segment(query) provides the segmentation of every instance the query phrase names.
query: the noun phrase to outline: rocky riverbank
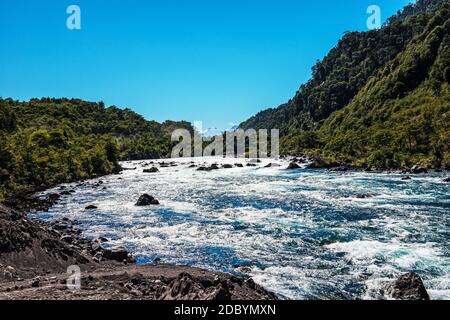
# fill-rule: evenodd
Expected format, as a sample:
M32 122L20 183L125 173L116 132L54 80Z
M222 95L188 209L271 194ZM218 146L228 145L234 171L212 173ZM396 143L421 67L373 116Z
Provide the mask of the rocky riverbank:
M61 221L48 222L29 220L23 212L0 205L0 299L24 299L28 300L57 299L69 300L74 299L141 299L164 300L269 300L276 299L275 295L255 284L252 279L238 278L227 274L211 272L186 266L158 265L136 265L131 254L121 248L104 248L103 243L108 239L97 239L93 241L83 238L76 222L65 219ZM17 208L29 210L33 207L41 210L49 207L59 198L55 195L50 195L47 199L41 200L31 198L23 199L17 203ZM81 290L68 290L67 281L71 274L67 274L67 267L77 265L81 271Z

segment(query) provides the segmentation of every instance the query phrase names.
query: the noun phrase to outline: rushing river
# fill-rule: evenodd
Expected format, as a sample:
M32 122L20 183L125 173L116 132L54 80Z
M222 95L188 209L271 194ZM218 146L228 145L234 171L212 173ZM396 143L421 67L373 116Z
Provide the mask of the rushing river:
M401 180L404 175L388 173L384 174L301 169L286 171L287 162L278 161L281 167L263 168L267 160L257 166L201 172L189 167L191 159L176 159L178 166L163 168L157 173L143 174L143 161L122 163L124 167L138 167L120 174L90 181L83 185L67 185L77 192L65 197L47 213L37 213L40 219L56 219L65 217L78 220L85 235L92 238L103 236L111 240L108 245L121 245L133 252L140 263L151 263L156 257L169 264L187 264L212 270L247 274L264 287L287 299L379 299L381 283L394 279L404 272L415 271L423 278L432 299L450 299L450 185L444 182L445 173L412 176L412 180ZM162 205L136 208L135 203L143 192L155 196ZM195 159L195 163L244 163L244 160L211 159ZM98 210L85 210L86 205L98 205ZM55 188L46 193L60 192ZM103 184L95 186L99 179Z

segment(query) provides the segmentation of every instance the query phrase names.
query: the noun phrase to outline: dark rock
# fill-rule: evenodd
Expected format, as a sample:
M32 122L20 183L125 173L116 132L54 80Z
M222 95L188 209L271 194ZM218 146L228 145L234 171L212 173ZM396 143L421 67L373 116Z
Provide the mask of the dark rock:
M38 278L36 278L32 280L31 287L36 288L40 286L40 279Z
M209 167L202 166L197 169L197 171L208 171L219 170L219 168L217 164L213 164Z
M105 249L103 252L103 258L120 262L127 261L128 259L128 251L123 248L113 248L111 249Z
M93 210L98 209L98 207L93 205L90 205L85 208L87 210Z
M273 163L269 163L269 164L264 167L266 168L277 167L281 167L279 166L281 165Z
M210 172L212 170L219 170L219 168L217 164L212 164L209 168Z
M301 169L301 167L297 164L293 162L291 162L288 167L287 170L292 170Z
M410 170L410 173L417 174L428 173L428 170L427 169L422 167L418 165L413 166Z
M72 236L70 235L65 235L61 237L61 241L68 243L72 243L74 240Z
M450 182L450 177L445 179L444 178L443 182Z
M407 176L405 177L403 177L402 180L405 181L412 180L411 177Z
M334 172L346 172L350 169L348 167L344 166L340 166L338 167L330 168L329 171Z
M249 167L257 167L257 165L253 163L247 163L246 166Z
M154 205L158 205L160 204L158 200L154 198L154 197L147 194L144 194L141 196L140 197L135 205L138 206L145 206Z
M361 199L365 199L373 197L373 195L371 194L358 194L357 193L356 198Z
M96 242L105 243L103 242L108 242L109 240L107 238L103 237L98 237L96 240Z
M233 165L229 164L226 164L222 165L222 168L226 169L230 169L233 168Z
M243 164L237 163L236 162L235 167L242 168L244 167Z
M58 194L53 193L48 195L48 199L52 201L56 201L60 199L62 197Z
M408 273L403 275L398 279L394 282L386 285L385 290L387 295L395 299L402 300L431 300L427 292L422 280L418 274L414 273Z
M153 167L149 169L144 169L143 172L146 173L156 173L160 171L155 167Z

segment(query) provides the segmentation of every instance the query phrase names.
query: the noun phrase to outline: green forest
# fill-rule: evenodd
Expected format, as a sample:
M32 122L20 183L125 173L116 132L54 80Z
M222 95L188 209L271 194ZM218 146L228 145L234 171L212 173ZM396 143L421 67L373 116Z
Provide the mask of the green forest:
M172 149L171 134L174 129L183 128L193 131L190 123L166 121L162 124L152 121L147 121L143 117L128 109L123 110L113 106L106 108L102 102L95 103L74 99L55 99L45 98L21 102L10 99L0 99L0 200L18 193L24 193L49 187L60 183L79 180L99 175L114 173L120 171L119 161L168 157Z
M449 126L450 94L449 90L450 70L449 2L441 0L420 0L414 5L410 5L393 17L379 30L347 33L322 61L318 61L312 70L313 76L309 82L301 86L293 99L276 109L265 110L241 124L240 128L279 128L282 136L281 143L282 153L289 154L305 153L316 158L323 166L346 165L361 168L402 168L418 164L430 168L450 168L450 130Z

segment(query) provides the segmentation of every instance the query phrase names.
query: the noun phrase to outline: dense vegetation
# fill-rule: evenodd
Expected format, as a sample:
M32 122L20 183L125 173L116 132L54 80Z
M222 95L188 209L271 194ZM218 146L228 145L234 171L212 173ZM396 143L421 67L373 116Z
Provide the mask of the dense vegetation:
M276 109L270 109L262 112L242 124L241 128L280 128L282 135L282 150L286 153L305 152L324 159L324 164L348 164L360 167L369 166L387 168L407 166L417 163L435 168L450 167L449 142L449 76L450 68L449 51L448 1L434 0L423 0L406 8L390 20L382 29L363 33L348 33L328 55L314 66L312 79L300 88L294 99Z
M116 107L105 108L104 103L94 103L71 99L47 99L33 99L28 102L20 102L9 99L0 99L0 199L21 192L43 188L60 183L116 172L120 169L118 160L167 157L171 152L170 134L176 128L185 128L192 131L191 124L184 122L166 122L162 124L147 120L128 109L123 110Z

